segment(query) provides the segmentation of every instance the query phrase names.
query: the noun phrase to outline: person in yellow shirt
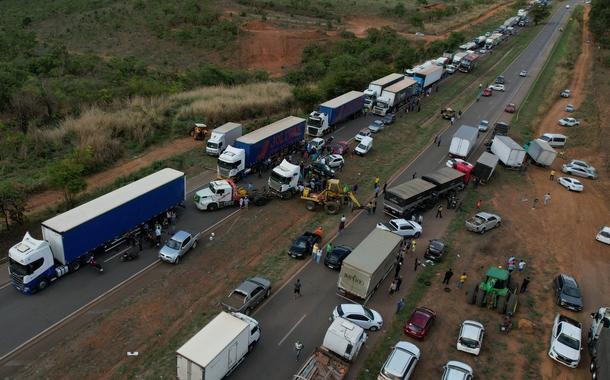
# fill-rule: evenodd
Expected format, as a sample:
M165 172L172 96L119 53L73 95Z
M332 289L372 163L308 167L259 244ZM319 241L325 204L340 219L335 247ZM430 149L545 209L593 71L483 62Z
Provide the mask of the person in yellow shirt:
M552 169L550 173L550 175L549 179L552 181L554 181L555 174L555 170Z
M464 272L460 275L459 280L457 286L457 287L461 289L462 288L464 284L467 279L467 274Z

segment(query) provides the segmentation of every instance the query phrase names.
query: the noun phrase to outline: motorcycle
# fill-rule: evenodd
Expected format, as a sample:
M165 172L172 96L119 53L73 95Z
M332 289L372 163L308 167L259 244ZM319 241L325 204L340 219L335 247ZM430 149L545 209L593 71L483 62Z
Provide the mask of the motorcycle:
M126 250L121 256L120 260L124 262L125 261L131 261L137 259L139 256L139 251L134 247Z

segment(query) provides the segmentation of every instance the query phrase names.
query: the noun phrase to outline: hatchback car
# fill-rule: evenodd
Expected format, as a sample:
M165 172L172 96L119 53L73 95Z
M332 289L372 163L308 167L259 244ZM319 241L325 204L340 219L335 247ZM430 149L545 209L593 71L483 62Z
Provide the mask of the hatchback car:
M567 104L565 107L565 111L571 113L575 111L575 107L571 104Z
M401 236L406 237L412 237L419 238L421 235L423 230L421 226L416 222L400 218L401 219L393 219L386 223L378 223L376 227L383 230L389 231Z
M335 177L335 170L333 170L330 166L323 162L317 161L311 163L310 168L313 172L321 176L328 177L332 178Z
M560 94L561 97L564 98L569 98L571 95L571 90L567 89L564 89Z
M443 374L441 380L472 380L474 376L472 367L462 362L456 361L449 361L443 368Z
M365 128L357 133L357 135L353 138L357 141L360 142L364 137L368 137L371 136L371 131L367 128Z
M489 128L489 121L487 120L481 120L478 126L479 133L480 132L486 132Z
M574 178L568 177L561 177L559 178L558 179L558 183L563 186L570 191L581 192L585 189L582 183L578 180Z
M372 133L376 133L384 129L384 125L383 121L379 120L374 120L368 127L368 128Z
M444 242L438 239L431 239L429 243L424 254L424 257L434 262L440 262L445 252L445 246Z
M505 84L505 77L502 75L500 75L496 78L495 83L496 84Z
M610 227L606 226L605 226L601 228L596 236L596 240L606 244L610 245Z
M501 226L501 218L497 215L485 212L479 212L474 216L466 221L465 223L467 230L483 234L487 231L493 228Z
M326 156L322 159L323 163L324 163L331 168L342 168L344 165L344 158L339 154L331 154L327 156Z
M516 104L512 103L509 103L505 108L505 112L509 113L513 113L516 112Z
M183 256L191 249L195 248L197 245L197 240L199 235L194 236L188 232L184 231L178 231L171 237L159 251L159 258L163 261L175 264L179 263L182 256Z
M436 318L436 313L430 309L423 307L419 307L414 310L409 319L406 323L403 329L404 333L414 338L419 339L424 339L429 332Z
M461 326L457 343L457 350L465 352L475 355L479 355L481 348L485 330L482 324L476 321L470 320L465 320L461 325Z
M388 113L383 117L382 122L385 124L383 125L388 125L393 124L396 120L396 114L392 113Z
M558 124L562 126L569 127L581 126L580 125L580 121L577 120L577 119L569 117L565 117L561 119L559 119Z
M320 243L321 239L319 235L310 232L306 232L297 238L293 243L289 249L288 252L289 255L295 258L303 258L312 254L313 247L316 243Z
M496 83L489 86L489 89L496 91L505 91L505 85Z
M487 97L493 96L492 95L492 90L489 88L484 88L482 92L482 96Z
M521 77L527 77L528 73L527 70L522 70L519 75Z
M335 270L340 270L343 260L352 252L352 248L347 246L335 246L328 255L325 256L324 260L324 264L328 267Z
M583 308L583 304L582 295L578 284L574 278L569 275L561 274L554 278L554 286L556 298L556 303L560 306L575 311L581 311Z
M564 164L561 169L564 173L577 176L584 177L590 179L597 179L597 173L594 169L581 167L581 166L570 164Z
M377 311L370 309L359 304L341 304L334 309L332 315L333 320L340 317L349 321L361 327L366 330L377 331L383 326L383 318Z
M411 343L404 341L399 341L394 347L388 358L381 369L378 379L389 380L394 380L398 379L405 380L410 379L416 365L420 358L420 351L418 347Z
M326 142L323 138L316 137L310 141L308 145L311 150L320 151L324 146Z
M372 149L373 145L373 138L369 136L370 137L363 137L358 145L355 147L354 152L356 155L363 156L365 155Z
M582 324L574 319L558 314L554 320L550 342L550 346L548 354L551 358L571 368L576 368L580 361L581 354Z

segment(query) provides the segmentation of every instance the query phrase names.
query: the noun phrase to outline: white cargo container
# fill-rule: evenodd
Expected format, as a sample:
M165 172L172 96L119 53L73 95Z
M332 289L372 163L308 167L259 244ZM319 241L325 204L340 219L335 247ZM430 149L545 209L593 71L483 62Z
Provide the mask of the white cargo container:
M449 156L454 157L467 158L467 157L475 146L478 134L478 128L472 127L473 126L462 125L456 132L453 137L450 144L449 151Z
M525 156L525 150L518 144L508 136L504 136L496 135L492 141L491 150L506 167L517 168L522 166Z
M213 130L210 138L206 144L206 154L214 156L219 156L226 148L228 146L233 144L237 138L241 137L243 132L243 128L242 124L229 122Z
M527 153L536 164L540 166L550 166L553 162L557 155L557 152L544 140L537 139L530 142L528 148Z
M177 379L182 380L220 380L232 371L244 358L248 352L260 339L260 331L257 321L243 314L222 312L177 350Z

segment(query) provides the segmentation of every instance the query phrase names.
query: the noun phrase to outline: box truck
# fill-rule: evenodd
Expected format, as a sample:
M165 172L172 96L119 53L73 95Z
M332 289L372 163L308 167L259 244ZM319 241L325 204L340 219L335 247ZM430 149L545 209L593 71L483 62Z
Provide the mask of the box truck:
M478 128L471 126L466 125L462 125L456 132L453 136L450 144L449 151L449 157L455 157L466 158L471 152L475 146L478 134Z
M525 151L522 147L509 137L507 136L496 135L492 141L491 152L497 156L504 165L510 168L518 168L522 166L525 156Z
M318 111L311 112L307 120L307 124L306 131L308 135L317 137L322 136L335 129L338 124L348 119L353 118L361 114L364 107L364 93L356 91L351 91L324 103L320 104Z
M218 156L225 150L227 146L232 145L238 137L242 136L243 130L243 126L238 123L228 122L217 128L212 131L210 139L206 142L206 154L213 156Z
M493 174L499 160L497 156L488 152L483 152L476 162L472 171L470 175L476 176L479 180L483 184L488 182Z
M14 287L25 294L30 294L45 288L52 282L66 274L78 270L92 255L110 250L123 242L130 233L142 233L141 228L146 222L185 202L185 174L177 170L166 168L65 212L45 221L41 225L43 240L34 239L28 232L22 241L9 249L9 270L11 281Z
M217 170L218 176L222 178L232 178L238 180L251 171L253 167L257 166L269 158L277 154L287 153L289 149L295 146L304 139L305 127L306 121L301 118L290 116L285 118L251 132L236 139L234 146L228 146L224 152L218 157Z
M587 337L587 345L591 359L590 368L592 379L610 379L610 307L600 307L597 311L590 314L592 321Z
M434 64L432 64L421 70L414 71L413 79L419 83L419 90L420 92L428 88L434 84L441 80L444 71L443 67L438 66Z
M459 67L463 58L468 55L468 53L463 51L461 51L453 55L453 57L452 64L457 67Z
M472 53L471 53L462 58L460 63L459 70L462 72L467 73L472 71L475 69L477 62L479 58L479 55Z
M390 112L396 112L400 106L404 105L410 99L417 94L418 88L418 82L417 82L411 78L407 78L384 89L380 97L379 96L372 112L377 115L384 116Z
M541 166L546 167L552 165L558 153L544 140L537 139L532 141L528 145L527 150L527 154L535 164Z
M354 250L343 262L340 273L338 283L338 291L340 295L350 298L354 298L362 300L365 304L383 280L390 272L395 264L400 243L402 238L398 235L391 232L379 229L374 229Z
M381 96L382 93L385 88L404 79L406 77L402 74L394 73L374 81L370 83L368 87L364 92L364 106L370 110L375 104L377 97Z
M233 313L221 312L201 330L176 351L177 363L177 379L182 380L220 380L230 373L242 362L246 355L259 341L261 332L257 321L252 318L240 313Z

